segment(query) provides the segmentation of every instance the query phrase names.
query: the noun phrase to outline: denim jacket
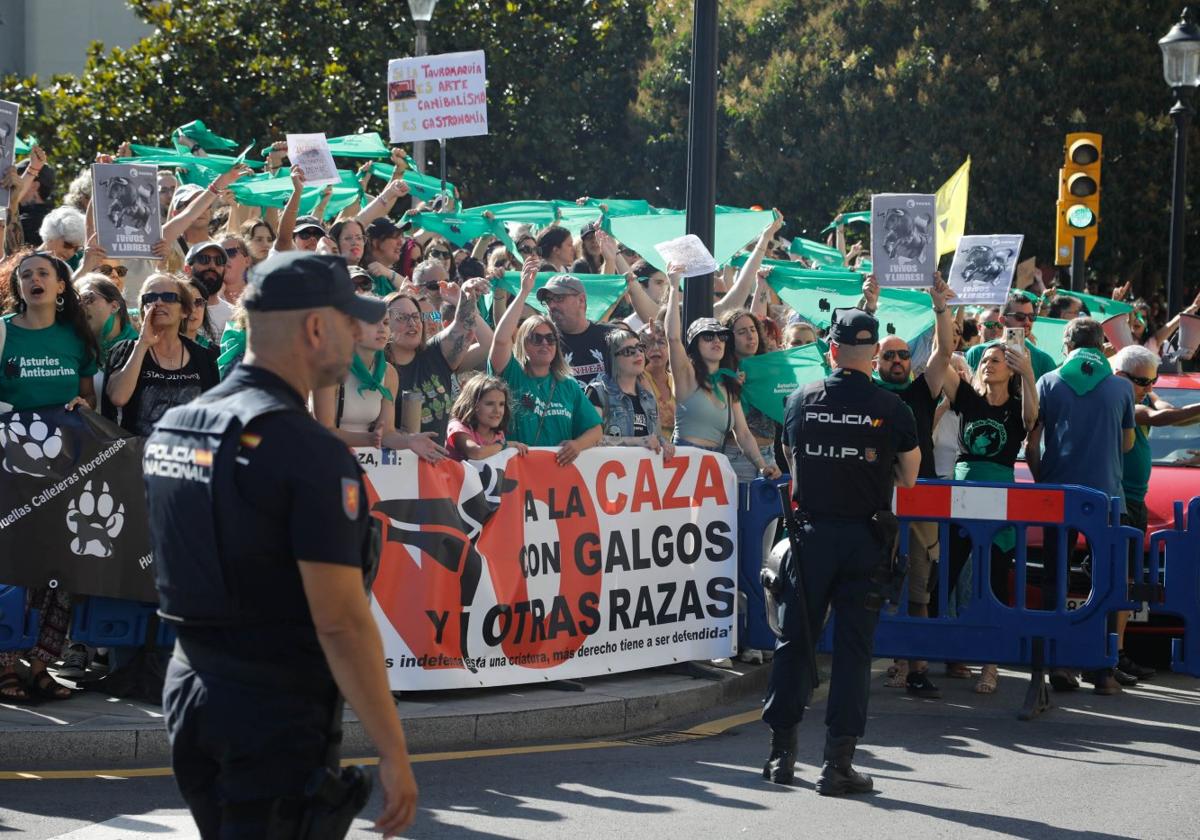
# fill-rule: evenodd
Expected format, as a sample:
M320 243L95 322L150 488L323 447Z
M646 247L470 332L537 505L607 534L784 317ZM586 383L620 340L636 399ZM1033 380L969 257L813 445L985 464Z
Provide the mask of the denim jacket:
M603 417L602 423L603 435L613 437L632 437L634 433L634 410L632 398L623 392L613 378L606 372L596 376L588 386L588 390L596 392L600 401ZM636 384L636 392L646 418L647 428L665 442L659 427L657 403L655 397L642 383L639 378Z

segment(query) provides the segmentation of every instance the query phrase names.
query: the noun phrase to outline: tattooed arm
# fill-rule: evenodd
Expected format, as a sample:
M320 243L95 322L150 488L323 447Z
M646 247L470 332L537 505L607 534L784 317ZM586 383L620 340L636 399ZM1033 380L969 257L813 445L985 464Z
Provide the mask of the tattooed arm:
M480 278L474 278L461 285L453 320L440 336L439 346L448 365L453 370L458 370L462 363L466 352L474 342L473 334L481 322L477 305L478 297L488 291L488 282Z

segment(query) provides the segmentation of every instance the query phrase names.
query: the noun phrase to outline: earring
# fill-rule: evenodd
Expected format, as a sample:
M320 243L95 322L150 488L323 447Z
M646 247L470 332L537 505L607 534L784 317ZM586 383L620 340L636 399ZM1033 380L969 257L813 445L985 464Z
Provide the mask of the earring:
M56 310L61 312L64 308L65 302L64 296L60 295L56 297L55 306L56 304Z

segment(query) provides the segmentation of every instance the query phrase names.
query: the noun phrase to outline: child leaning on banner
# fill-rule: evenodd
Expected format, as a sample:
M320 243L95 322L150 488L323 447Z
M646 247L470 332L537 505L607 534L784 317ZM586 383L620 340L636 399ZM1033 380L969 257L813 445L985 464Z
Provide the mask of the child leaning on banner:
M508 385L503 380L495 376L479 373L466 382L451 409L451 416L447 430L447 450L454 460L481 460L492 456L510 446L522 455L527 453L529 446L520 442L508 442L506 437L510 416Z

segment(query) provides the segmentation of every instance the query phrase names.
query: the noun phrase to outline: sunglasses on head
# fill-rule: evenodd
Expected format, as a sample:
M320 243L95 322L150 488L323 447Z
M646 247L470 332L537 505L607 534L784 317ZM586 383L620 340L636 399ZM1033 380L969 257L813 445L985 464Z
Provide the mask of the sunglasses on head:
M1158 381L1158 374L1151 378L1135 376L1125 372L1120 373L1135 384L1144 387L1151 387Z
M96 268L96 271L110 277L114 275L122 278L126 276L129 270L124 266L101 265Z
M320 230L308 228L294 234L296 237L303 240L317 239L324 236L324 232Z
M624 347L616 351L615 355L619 357L630 357L644 354L646 348L641 344L637 344Z
M192 262L197 265L204 266L210 265L223 266L227 264L229 258L223 253L214 255L204 254L200 254L195 257Z
M557 338L554 333L550 332L544 333L531 333L526 340L532 345L540 345L551 346L557 344Z
M166 292L149 292L142 295L140 299L142 307L158 302L170 304L180 302L180 296L177 292L170 291Z
M911 352L908 350L888 350L882 352L881 355L882 359L886 361L891 361L898 358L903 361L911 360Z

